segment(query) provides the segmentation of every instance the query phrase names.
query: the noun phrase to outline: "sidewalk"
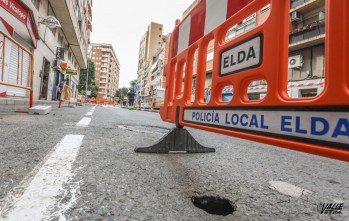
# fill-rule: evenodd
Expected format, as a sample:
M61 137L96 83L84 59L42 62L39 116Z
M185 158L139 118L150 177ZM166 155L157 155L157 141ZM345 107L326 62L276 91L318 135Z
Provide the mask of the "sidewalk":
M27 98L23 99L19 98L0 98L0 111L24 111L29 109L29 99ZM52 106L52 109L58 109L58 106L59 102L57 101L36 100L35 100L33 102L33 107L39 105L43 105ZM66 102L62 102L61 107L65 107L69 104ZM74 104L76 103L72 103L70 104Z

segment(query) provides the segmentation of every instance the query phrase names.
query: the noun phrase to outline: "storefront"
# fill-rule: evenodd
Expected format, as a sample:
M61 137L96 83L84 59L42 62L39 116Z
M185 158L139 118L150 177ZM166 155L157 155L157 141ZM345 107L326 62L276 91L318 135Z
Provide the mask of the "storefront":
M30 71L32 62L30 54L37 46L37 41L39 38L38 32L32 12L22 1L16 0L0 0L0 82L7 83L13 85L20 86L23 88L7 86L0 84L0 96L2 97L9 96L24 97L29 95L27 90L22 87L30 87Z

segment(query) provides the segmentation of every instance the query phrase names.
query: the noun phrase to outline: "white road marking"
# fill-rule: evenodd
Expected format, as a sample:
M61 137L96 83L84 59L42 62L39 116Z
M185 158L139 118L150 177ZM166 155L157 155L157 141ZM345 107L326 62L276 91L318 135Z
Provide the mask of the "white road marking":
M49 220L50 216L54 211L50 211L56 206L58 202L57 196L63 192L63 184L67 183L72 176L73 178L72 167L78 153L79 148L85 135L66 135L56 146L54 151L52 154L39 170L30 183L22 195L14 200L13 205L10 210L4 218L4 221L13 221L20 220L24 221L35 220Z
M81 127L88 127L89 123L90 125L91 119L92 118L86 117L82 118L76 125L76 126Z
M278 181L269 181L270 186L269 187L269 188L277 191L283 194L293 197L299 197L303 195L308 195L313 193L309 190L303 189L294 185L290 184L286 182Z
M93 114L93 112L89 112L85 115L90 116L94 115Z

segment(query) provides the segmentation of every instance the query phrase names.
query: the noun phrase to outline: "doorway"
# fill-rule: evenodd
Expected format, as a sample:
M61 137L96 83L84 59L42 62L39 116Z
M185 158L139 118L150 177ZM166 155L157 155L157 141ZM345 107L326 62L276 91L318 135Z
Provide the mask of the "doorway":
M41 90L39 98L41 100L47 100L48 89L49 79L50 67L50 63L47 59L43 58L43 68L41 76Z
M64 75L58 70L54 70L53 89L52 87L52 100L57 100L57 87L59 86L60 82L64 80Z

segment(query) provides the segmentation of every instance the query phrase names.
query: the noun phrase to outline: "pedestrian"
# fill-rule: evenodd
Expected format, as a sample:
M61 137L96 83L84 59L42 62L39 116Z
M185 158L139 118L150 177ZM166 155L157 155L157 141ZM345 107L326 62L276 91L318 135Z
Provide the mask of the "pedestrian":
M128 99L129 103L129 109L133 109L134 107L134 102L135 94L131 88L127 94Z
M66 79L62 80L64 81L61 81L57 87L57 100L60 100L64 85L66 84Z
M137 97L138 101L138 108L141 108L142 98L141 93L142 92L138 91L138 99Z

